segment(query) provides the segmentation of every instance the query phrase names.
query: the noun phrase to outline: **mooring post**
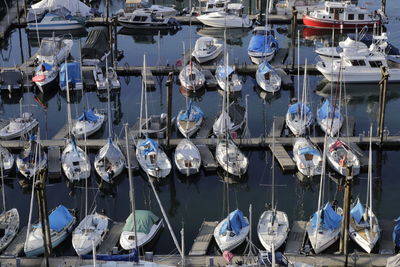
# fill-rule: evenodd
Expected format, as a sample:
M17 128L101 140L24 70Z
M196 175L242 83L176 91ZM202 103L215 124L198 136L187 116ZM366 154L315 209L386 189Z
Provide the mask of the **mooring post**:
M115 16L113 16L113 23L114 39L114 69L116 69L116 63L118 59L117 60L118 52L118 38L117 40L118 35L117 26L118 22L117 21L117 17Z
M295 69L295 44L297 25L297 16L298 12L294 6L292 8L292 12L291 31L291 58L292 62L291 69L292 73ZM299 65L299 62L298 63Z
M386 14L386 0L381 0L381 8L382 12Z
M342 228L342 234L341 238L342 238L341 246L342 251L345 255L345 266L347 267L348 265L348 245L349 233L350 213L350 209L351 193L353 177L352 170L352 166L347 166L347 174L345 182L345 186L344 205L343 217Z
M26 19L27 15L27 0L24 0L24 16Z
M167 94L167 125L166 138L167 148L169 148L170 144L170 139L172 131L171 127L172 127L171 123L172 113L172 92L173 78L174 74L173 72L169 72L167 82L166 80Z
M378 132L380 140L380 144L382 144L383 140L384 129L385 111L386 106L387 88L387 84L389 76L389 74L385 66L381 66L381 79L379 83L380 85L379 107L379 119Z
M19 0L16 0L17 15L18 27L20 27L20 11L19 4Z

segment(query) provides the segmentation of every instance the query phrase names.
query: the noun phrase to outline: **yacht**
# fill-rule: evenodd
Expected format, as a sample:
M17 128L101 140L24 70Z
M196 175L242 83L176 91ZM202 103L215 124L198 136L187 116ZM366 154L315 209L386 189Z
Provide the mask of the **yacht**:
M48 13L39 21L34 19L32 22L32 20L28 20L27 27L28 30L34 31L38 30L39 31L62 31L82 29L84 28L84 23L83 23L77 18L71 17L73 18L68 19L63 16L58 15L53 13Z
M150 11L146 11L138 9L130 13L126 13L118 17L118 21L121 26L138 30L139 29L179 29L180 25L174 18L170 17L158 17L155 12Z
M124 12L127 13L131 13L137 10L143 11L147 11L157 14L155 15L159 17L163 16L165 17L176 16L177 14L177 10L171 7L162 6L160 5L156 5L152 4L147 1L130 0L126 0L125 4L125 8Z
M244 12L244 6L239 3L232 3L227 5L227 9L224 11L213 12L196 17L199 21L208 26L220 28L248 28L252 27L253 23L250 19Z

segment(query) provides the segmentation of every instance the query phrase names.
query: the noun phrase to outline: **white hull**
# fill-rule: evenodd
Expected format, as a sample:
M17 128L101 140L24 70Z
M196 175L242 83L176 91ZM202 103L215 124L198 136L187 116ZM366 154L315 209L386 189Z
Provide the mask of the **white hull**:
M223 48L222 44L214 43L215 47L215 49L213 50L200 51L195 49L192 53L192 56L201 64L215 59L222 53L223 49Z
M218 246L222 252L227 251L231 251L243 243L249 233L250 227L249 225L246 226L241 229L239 235L236 235L232 236L228 233L227 232L224 236L220 234L220 230L222 226L227 219L226 217L225 219L220 222L217 226L214 231L214 237ZM248 219L245 216L244 219L247 223L248 224Z
M311 113L309 116L305 116L305 119L300 118L300 116L296 116L293 118L292 119L291 114L287 113L286 116L286 124L291 131L295 136L298 136L306 133L307 129L311 126L313 119Z
M37 31L35 30L42 31L62 31L73 30L84 29L84 25L83 25L76 21L63 21L60 23L48 23L50 24L39 23L36 27L36 23L28 23L27 25L27 29L31 31Z
M15 158L13 154L10 153L7 149L0 145L0 158L1 156L0 167L4 168L3 169L3 175L7 176L14 165Z
M145 172L149 175L153 177L159 178L163 178L167 176L170 172L172 167L170 161L164 151L162 151L160 147L156 154L156 158L154 162L153 163L150 157L145 155L144 153L144 149L143 147L139 145L136 149L136 157L140 165ZM140 144L142 140L137 143Z
M317 122L321 129L325 132L330 136L334 136L338 133L342 126L343 122L343 117L338 118L334 118L332 124L332 118L320 119L318 115L317 117Z
M265 79L264 75L257 70L256 75L256 79L257 83L261 89L269 93L274 93L280 90L281 86L281 79L279 75L275 73L271 73L270 79L268 80Z
M257 229L258 237L261 243L266 250L270 252L272 251L272 243L275 250L282 246L286 239L289 231L289 223L288 218L286 213L281 211L276 211L275 220L272 225L272 219L274 215L274 210L268 210L264 211L259 220Z
M186 90L195 91L200 89L204 86L205 82L205 77L203 73L194 65L187 64L189 65L184 66L179 75L179 79L181 84Z
M163 219L162 219L157 223L159 224L154 224L151 228L149 233L147 234L139 232L137 232L138 237L137 239L137 243L138 247L141 247L149 243L156 235L163 226ZM135 235L134 231L123 231L121 234L119 242L121 246L124 250L130 250L134 249L136 245L135 242L135 238L129 238Z
M337 151L330 152L329 149L326 151L329 164L335 171L344 176L347 176L347 165L350 165L352 169L352 175L355 176L359 174L360 172L360 164L359 160L352 150L350 148L346 148L348 149L342 150L338 153ZM329 148L339 139L336 139L329 137L327 143L327 147ZM343 157L345 155L346 157L346 162L342 164L340 161ZM343 141L340 142L344 143L347 146Z
M94 114L98 117L97 122L93 122L82 120L84 121L76 121L73 125L71 131L75 138L81 138L88 137L100 130L104 122L105 118L105 116L95 111Z
M270 53L254 52L249 51L248 54L252 62L253 63L257 65L261 64L265 59L268 63L269 62L273 59L275 55L275 51Z
M349 236L362 248L368 253L372 253L371 252L380 238L380 235L381 229L380 229L378 220L374 213L372 211L373 225L372 229L368 226L370 225L364 227L360 226L356 226L354 219L350 216L351 217L349 227ZM368 215L369 213L369 207L367 212ZM357 231L354 230L357 228Z
M312 227L312 223L313 222L309 221L306 226L306 231L307 231L310 242L315 253L318 254L320 253L332 245L339 238L341 226L333 230L321 229L319 229L318 233L316 233L316 229Z
M63 151L61 156L62 168L67 178L71 181L78 181L86 179L90 176L91 172L91 165L88 156L80 147L76 145L76 152L72 144L73 143L69 142Z
M101 178L103 180L109 183L112 179L116 177L122 172L125 167L125 163L126 163L125 157L118 146L118 145L114 144L114 142L110 142L103 146L98 153L95 158L94 165L96 172ZM108 157L103 154L110 149L111 146L115 148L115 152L119 154L117 160L106 164L104 160Z
M204 15L198 16L197 19L204 24L211 27L224 28L250 28L253 24L251 20L250 20L248 16L238 17L240 16L230 15L226 15L225 12L214 12Z
M14 239L18 232L20 223L19 214L17 209L13 208L0 214L0 220L1 230L5 232L3 234L0 240L0 252L4 250L11 242Z
M219 165L227 172L231 174L236 176L240 176L246 173L247 169L249 163L247 158L233 142L229 140L229 141L222 140L218 142L216 149L216 159Z
M187 112L185 110L181 110L177 118L177 125L178 129L183 136L187 138L191 137L194 134L199 130L203 122L203 117L200 117L200 119L198 121L188 122L184 120L179 120L180 116L185 112Z
M35 174L37 175L40 170L46 168L47 166L47 157L46 153L43 152L41 156L39 164L34 164L30 162L27 163L23 161L20 157L17 157L16 162L17 169L24 177L28 179L32 178Z
M17 138L23 136L23 135L28 133L34 129L35 127L39 125L39 123L35 118L31 118L30 120L23 121L22 118L17 118L17 119L10 121L10 123L6 126L4 128L0 129L0 139L7 140Z
M293 147L294 160L299 171L305 176L310 177L320 175L322 171L322 157L320 152L318 148L309 140L305 138L297 138ZM301 150L306 148L311 148L318 151L319 155L308 154L308 155L301 154Z
M200 153L197 147L188 139L183 139L176 148L174 157L175 163L179 171L183 174L189 176L198 173L200 168L201 162L201 158Z

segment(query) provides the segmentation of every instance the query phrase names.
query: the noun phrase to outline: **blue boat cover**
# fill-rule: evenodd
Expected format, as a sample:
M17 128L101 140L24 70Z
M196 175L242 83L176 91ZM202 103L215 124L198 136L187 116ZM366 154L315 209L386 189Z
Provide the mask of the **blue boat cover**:
M83 121L83 120L85 121L92 122L96 123L98 119L98 116L96 116L93 109L86 110L84 110L82 114L78 119L79 121Z
M44 62L40 64L39 64L36 69L36 71L41 71L42 66L44 66L46 71L48 71L52 69L52 65L48 63Z
M328 201L325 206L322 210L322 212L316 211L318 212L315 212L312 218L312 227L316 229L317 223L317 217L319 213L320 215L320 224L322 228L333 230L339 227L341 223L342 217L334 211L330 203Z
M248 223L245 221L243 213L240 210L236 209L236 210L230 213L229 215L229 219L225 221L220 230L220 234L222 234L228 231L232 231L237 235L239 235L242 228L248 226Z
M362 220L365 209L363 205L361 204L359 200L358 200L356 205L351 209L350 213L354 220L358 223Z
M277 50L279 47L277 40L271 35L264 36L262 35L253 35L249 43L248 47L248 51L253 52L267 53L271 53Z
M68 81L74 85L78 82L81 82L81 78L80 65L78 62L69 62L71 63L67 63L68 69ZM61 66L61 67L59 75L59 84L61 88L65 87L66 85L66 65L64 62Z
M138 254L136 249L134 249L133 248L132 253L128 254L118 255L100 254L96 254L96 260L107 261L126 261L130 262L134 261L135 262L139 262L139 259ZM81 255L81 258L84 259L93 259L93 254L91 253L85 255Z
M216 71L218 76L222 78L225 78L230 75L234 72L234 70L230 65L226 66L224 65L220 65L218 66ZM227 68L227 71L228 75L226 76L225 74Z
M393 231L393 240L396 246L396 247L400 247L400 217L399 217L395 220L396 224Z
M154 140L150 138L146 138L142 143L141 141L140 146L145 148L144 150L144 154L147 155L152 152L157 152L158 148L158 143Z
M288 112L291 114L296 114L303 109L304 109L303 104L299 102L293 104L289 107ZM307 115L308 114L311 112L309 105L305 105L305 109Z
M263 74L273 71L273 67L266 61L263 61L258 67L258 71L262 74Z
M312 147L304 147L300 149L299 150L299 154L301 155L305 154L309 154L313 155L320 156L320 154L318 150Z
M192 101L190 101L187 111L181 114L178 119L180 120L189 121L197 121L204 116L204 115L200 108L194 105Z
M72 221L74 217L70 214L69 210L65 207L65 206L61 205L54 210L52 212L49 216L49 223L50 229L58 232L60 231ZM40 223L33 226L35 228L40 228L41 224Z
M328 99L326 99L323 104L319 110L319 114L318 115L320 119L332 118L332 113L334 109L334 107L333 107ZM335 109L334 119L335 118L340 118L340 113L338 109Z

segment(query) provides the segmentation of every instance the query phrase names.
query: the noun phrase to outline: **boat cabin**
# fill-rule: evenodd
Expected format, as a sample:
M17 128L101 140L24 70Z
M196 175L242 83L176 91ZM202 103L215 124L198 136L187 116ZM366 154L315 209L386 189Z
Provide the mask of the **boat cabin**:
M320 19L334 20L353 21L358 21L362 22L371 20L372 14L369 13L367 9L356 6L348 1L344 2L334 2L326 1L324 10L317 10L313 12L313 17Z
M244 6L242 4L238 3L231 3L227 5L226 13L227 12L229 14L236 15L240 17L243 16L244 12Z
M208 0L206 6L205 13L213 12L225 9L227 4L231 1L227 0Z
M259 27L255 27L253 31L253 35L257 35L261 36L270 35L274 37L275 37L275 33L268 25L267 30L265 26L257 26Z

